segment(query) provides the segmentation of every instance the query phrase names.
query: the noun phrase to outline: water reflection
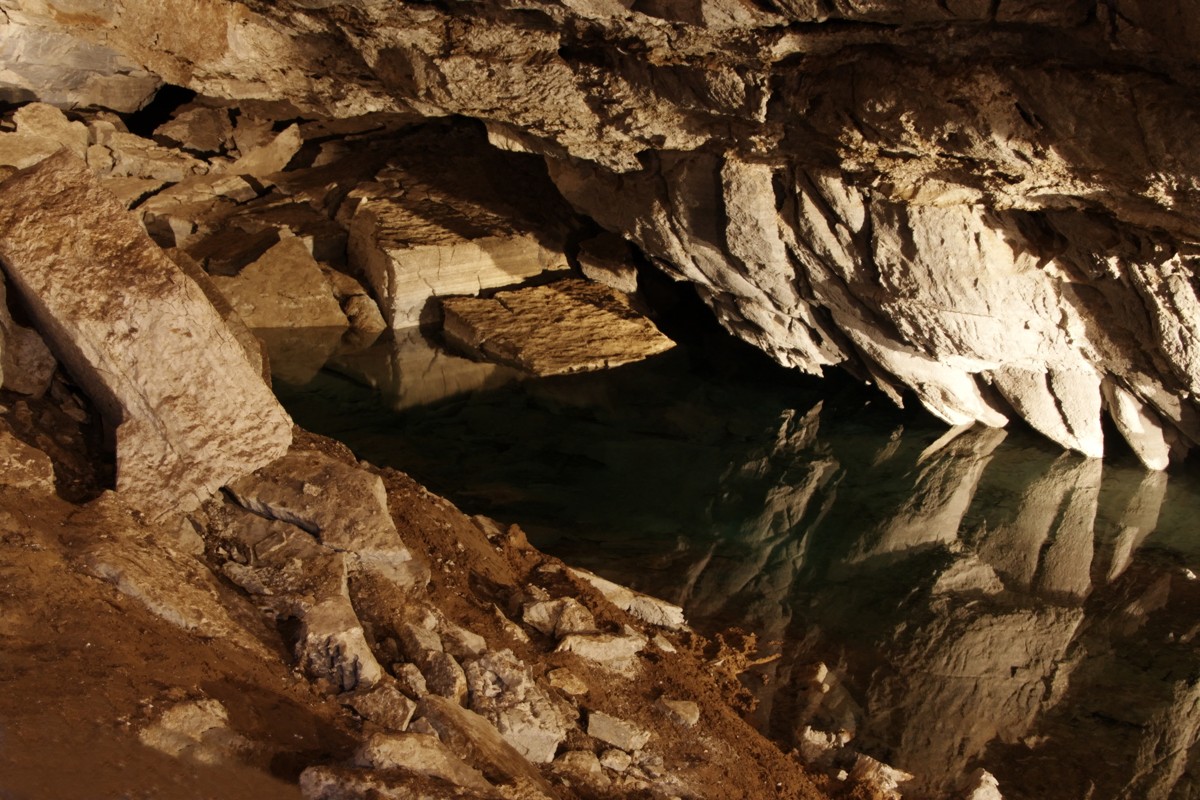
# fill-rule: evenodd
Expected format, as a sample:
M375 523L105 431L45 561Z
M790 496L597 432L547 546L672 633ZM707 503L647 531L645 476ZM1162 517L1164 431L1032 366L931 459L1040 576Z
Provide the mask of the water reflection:
M277 385L300 424L345 440L363 457L403 468L470 510L521 523L538 545L578 564L684 605L695 625L712 628L733 624L756 632L782 656L750 677L758 724L788 747L805 726L853 732L857 747L919 776L908 796L943 796L978 765L997 775L1006 798L1186 798L1200 796L1200 659L1197 650L1200 552L1195 513L1200 507L1200 482L1194 472L1153 475L1120 458L1105 464L1052 450L1022 433L973 428L951 432L848 394L824 399L800 384L783 388L698 378L680 353L602 374L532 381L439 353L420 340L407 339L401 348L339 356L304 386ZM826 664L831 674L815 682L816 663Z

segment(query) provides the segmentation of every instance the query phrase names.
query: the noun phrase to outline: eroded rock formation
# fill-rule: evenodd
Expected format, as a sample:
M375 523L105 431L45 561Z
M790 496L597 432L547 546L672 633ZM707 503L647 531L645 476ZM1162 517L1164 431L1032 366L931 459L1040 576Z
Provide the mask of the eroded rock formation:
M725 326L783 362L815 373L838 364L901 400L909 393L950 424L1021 419L1063 446L1091 456L1105 451L1100 418L1106 411L1145 464L1158 469L1200 440L1194 259L1199 211L1194 43L1200 33L1186 3L1131 0L914 4L906 2L698 2L462 4L282 3L183 0L151 7L133 4L71 16L77 4L5 0L12 41L70 40L80 53L101 47L149 74L213 97L252 101L286 114L345 117L384 110L482 119L494 145L542 154L565 197L603 226L635 242L659 267L694 284ZM16 58L6 82L16 91L36 58ZM113 62L83 61L98 86L110 79ZM168 22L192 17L210 20L203 37ZM97 102L81 92L45 98L63 104Z

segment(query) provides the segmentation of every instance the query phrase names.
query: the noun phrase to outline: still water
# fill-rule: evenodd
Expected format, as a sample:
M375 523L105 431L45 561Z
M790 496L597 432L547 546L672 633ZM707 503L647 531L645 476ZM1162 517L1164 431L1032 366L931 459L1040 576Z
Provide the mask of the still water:
M787 749L805 726L852 733L857 748L918 776L906 797L948 797L962 777L981 765L996 775L1007 800L1200 798L1200 478L1195 460L1168 474L1147 473L1125 452L1101 462L1068 455L1022 431L967 430L954 436L931 417L898 411L876 395L759 370L714 369L680 349L647 362L601 373L538 380L446 355L414 333L355 353L319 334L299 341L282 336L271 343L277 391L300 425L344 441L362 458L406 471L466 510L522 525L537 546L566 560L683 606L694 627L709 633L731 625L759 635L763 653L780 655L745 678L760 701L753 720Z

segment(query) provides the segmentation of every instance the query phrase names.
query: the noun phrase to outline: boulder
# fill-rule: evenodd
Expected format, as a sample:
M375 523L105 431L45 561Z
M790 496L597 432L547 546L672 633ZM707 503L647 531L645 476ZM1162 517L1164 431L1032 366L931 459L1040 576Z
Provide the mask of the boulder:
M577 258L580 269L584 276L591 280L628 295L632 295L638 291L638 274L632 247L621 237L606 233L581 242Z
M140 730L137 737L144 744L169 756L186 758L206 764L217 765L235 760L251 748L251 743L230 728L228 711L218 700L204 699L179 703L166 710L156 722Z
M197 105L191 105L177 111L172 118L155 129L154 136L156 140L164 141L172 146L196 153L217 154L231 148L233 144L233 125L230 118L230 109L226 108Z
M637 673L639 666L637 654L643 650L647 642L645 637L635 633L616 634L602 633L592 634L570 634L561 639L555 652L573 653L606 669L631 677Z
M673 630L683 630L688 627L681 607L622 586L581 568L573 568L569 571L573 576L582 580L600 592L608 600L619 608L644 622Z
M243 151L243 155L224 171L234 175L247 175L260 179L269 177L283 171L302 145L303 141L298 125L293 124L267 141Z
M658 703L666 712L670 718L679 724L689 728L695 726L700 720L700 707L695 701L661 698Z
M345 695L341 699L342 704L350 707L362 717L383 728L394 731L405 731L417 709L416 703L406 696L393 683L384 681L365 691L360 691Z
M40 330L117 434L117 491L152 520L194 508L224 484L283 455L291 441L291 421L248 360L236 338L201 291L149 239L134 219L101 187L83 162L64 151L10 178L4 185L5 202L0 211L0 260Z
M601 369L638 361L671 349L675 344L642 315L633 310L624 296L606 286L573 279L498 294L490 298L450 297L442 301L445 337L454 346L474 356L519 368L537 375L553 375Z
M233 277L213 276L212 280L248 327L255 328L345 328L350 324L334 296L332 288L320 266L313 258L303 241L294 237L286 237Z
M629 753L639 750L647 744L651 737L651 732L646 730L635 724L600 711L589 711L587 723L587 734L592 737Z
M51 460L45 453L21 441L4 424L0 422L0 476L0 484L6 488L31 489L51 494L54 490L54 469Z
M515 230L501 218L481 208L462 202L455 204L439 197L363 198L352 215L348 252L351 266L366 276L381 304L385 320L391 328L403 328L430 321L436 317L436 305L425 310L431 298L460 294L475 294L483 290L516 284L551 269L566 269L566 257L562 252L545 246L531 233Z
M527 667L507 649L488 654L469 663L466 671L469 684L471 709L493 723L501 735L528 760L536 764L547 763L553 760L559 745L565 740L572 723L534 680Z
M57 363L39 334L34 330L19 324L13 319L8 309L6 282L0 274L0 384L6 389L30 396L42 396L50 385Z
M454 785L489 794L493 788L480 772L466 764L435 737L417 734L377 734L370 737L357 752L356 760L359 765L381 770L401 770L442 779Z
M70 121L63 112L54 106L43 103L32 103L18 109L13 116L17 134L41 139L67 149L75 155L81 158L85 156L89 142L89 131L83 123Z

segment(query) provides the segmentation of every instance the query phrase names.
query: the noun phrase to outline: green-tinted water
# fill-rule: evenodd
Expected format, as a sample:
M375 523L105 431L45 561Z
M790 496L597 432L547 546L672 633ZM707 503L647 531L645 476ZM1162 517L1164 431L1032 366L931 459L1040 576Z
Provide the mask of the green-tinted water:
M412 335L403 342L326 360L310 342L297 350L310 360L276 357L277 391L300 425L345 441L361 458L405 470L467 511L519 523L542 550L683 606L694 626L709 632L731 624L756 633L780 658L746 677L760 701L755 721L787 748L805 726L852 731L858 748L918 775L917 796L941 796L979 765L998 775L1005 798L1190 798L1200 796L1200 614L1200 480L1194 463L1168 475L1148 473L1120 452L1103 464L1063 453L1026 433L971 429L951 439L941 424L857 392L793 380L718 377L695 369L682 351L606 373L536 380L444 355ZM822 684L813 680L820 662L831 670Z

